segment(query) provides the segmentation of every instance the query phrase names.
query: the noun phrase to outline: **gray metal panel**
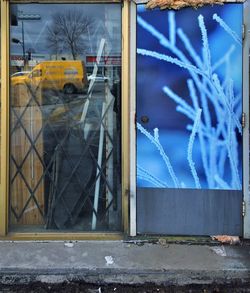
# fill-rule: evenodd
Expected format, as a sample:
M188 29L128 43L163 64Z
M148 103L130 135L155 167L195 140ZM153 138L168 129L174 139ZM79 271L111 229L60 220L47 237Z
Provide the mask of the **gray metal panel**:
M241 213L242 195L242 191L234 190L180 189L148 188L137 188L137 233L154 234L179 235L217 235L222 234L242 236L242 218Z

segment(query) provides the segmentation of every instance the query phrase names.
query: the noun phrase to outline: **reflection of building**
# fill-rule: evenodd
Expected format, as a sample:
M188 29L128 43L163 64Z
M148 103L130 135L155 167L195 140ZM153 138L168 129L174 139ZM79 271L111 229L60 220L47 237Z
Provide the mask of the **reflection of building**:
M104 20L96 20L96 26L91 33L87 38L89 42L89 47L85 55L86 66L88 74L92 74L94 64L96 63L97 53L101 42L101 38L105 40L105 44L100 63L99 62L98 74L105 76L115 81L119 81L121 73L121 25L119 13L115 13L107 7L105 7L104 14Z
M119 148L119 128L113 137L104 129L110 122L109 129L117 129L121 125L119 120L120 107L119 100L117 104L117 100L114 101L112 99L119 97L118 93L120 93L120 85L118 81L121 79L121 51L122 51L121 43L122 43L121 28L124 23L121 22L121 12L123 8L119 3L102 6L100 3L99 10L90 6L91 4L76 4L78 8L82 9L82 15L87 11L91 11L89 14L94 19L93 27L89 28L87 32L85 30L84 35L82 35L82 41L84 41L82 46L82 52L79 53L79 49L77 58L83 61L85 63L88 75L91 75L95 71L99 81L109 81L109 82L99 82L99 84L95 84L95 87L92 87L93 90L90 96L88 96L89 92L86 93L86 88L81 93L75 93L74 88L68 91L76 96L65 96L67 91L60 90L60 93L51 91L48 96L43 101L45 105L45 102L52 103L54 108L57 110L53 113L52 117L45 117L44 126L46 123L55 123L58 132L54 137L51 133L51 129L46 129L47 133L43 134L43 139L47 137L49 142L45 148L47 152L44 152L50 155L48 162L54 151L57 150L58 141L57 138L62 134L62 125L70 128L72 126L74 136L76 133L74 132L78 125L74 124L76 121L79 122L79 117L81 117L80 124L85 118L89 120L84 124L84 140L93 129L103 132L100 140L97 134L95 141L92 141L91 145L94 146L94 151L91 152L91 156L88 159L92 161L95 171L101 171L96 166L100 167L103 162L103 156L106 159L109 158L108 150L112 149L112 145L116 138L118 140L113 144ZM169 128L166 127L166 131L170 130L170 127L176 127L178 119L169 119L174 112L173 110L171 114L170 107L165 107L167 96L160 100L162 96L162 90L165 84L169 83L171 81L176 88L176 92L180 91L183 82L178 82L177 75L180 76L180 74L177 74L174 67L176 66L176 59L171 59L173 62L171 63L173 70L166 70L165 63L161 61L161 66L157 64L158 60L153 63L152 66L149 66L148 72L139 67L140 63L138 60L143 56L144 60L140 62L149 64L155 58L158 51L158 46L164 45L169 51L174 46L175 49L172 53L176 55L174 58L181 58L183 56L180 54L180 45L177 41L177 37L172 35L169 36L168 31L172 32L176 30L176 34L180 34L180 30L177 30L177 26L174 25L174 13L168 13L168 11L144 11L144 8L141 6L140 11L138 7L138 11L136 9L134 12L138 16L138 26L135 25L136 19L134 19L133 28L138 30L137 39L135 38L135 34L130 37L134 39L129 43L128 37L126 38L126 29L124 34L123 45L124 50L127 50L123 56L133 55L129 61L129 56L125 62L123 63L125 68L127 68L125 73L123 72L125 77L131 65L131 80L128 81L128 77L123 79L126 81L126 86L123 91L126 93L130 87L131 91L134 90L129 97L123 97L125 100L130 98L135 100L132 101L134 104L131 106L132 120L131 117L124 117L124 120L131 121L134 123L135 109L133 108L137 101L137 114L139 116L138 121L140 121L146 125L144 125L146 130L144 134L152 134L154 127L158 127L160 122L163 124L166 121L170 124ZM27 19L24 24L24 31L22 32L22 26L18 25L13 26L10 31L10 36L19 40L25 39L25 47L33 49L33 52L37 52L30 55L26 54L27 51L24 54L21 54L22 48L20 42L15 44L13 43L10 44L11 60L10 61L11 73L15 71L31 71L36 64L46 60L59 59L61 60L71 60L75 54L70 54L70 48L61 42L60 50L54 49L54 51L46 45L46 32L55 10L65 12L70 7L59 4L49 6L53 8L51 13L48 13L46 4L39 4L39 13L42 16L37 22L30 22ZM34 114L31 110L29 114L26 110L24 113L27 117L19 115L20 119L25 118L27 121L20 126L20 120L16 116L14 111L7 111L11 113L11 123L16 122L17 126L11 134L12 136L22 136L24 132L28 138L23 141L30 143L30 140L33 142L34 139L34 125L32 123ZM22 76L16 80L24 81L22 84L23 87L27 86L28 90L31 90L29 94L32 99L34 99L32 90L37 85L38 89L48 76L49 74L45 71L45 73L36 69L35 74L28 74L28 77ZM110 165L104 168L102 180L106 181L100 185L96 184L95 194L97 196L102 188L105 189L105 195L103 193L100 197L102 201L102 212L108 211L110 207L106 201L106 194L111 194L111 189L108 181L111 177L109 172L109 178L105 177L108 167L112 166L111 160L109 162ZM64 145L70 156L74 154L74 163L77 162L77 153L79 151L80 154L84 147L81 146L82 141L79 140L78 148L75 147L74 137L70 137L69 145ZM29 99L19 98L27 93L24 90L17 87L16 91L11 91L15 103L10 103L12 107L17 101L27 100L27 104L24 104L30 106ZM193 15L190 17L191 13L197 13L188 9L178 12L179 14L183 13L183 17L180 18L180 23L178 25L184 29L186 29L183 25L183 20L190 20L194 18ZM87 194L91 194L88 199L91 202L90 207L86 207L86 210L77 210L77 204L72 207L72 210L77 210L78 215L83 216L85 212L89 212L92 209L93 194L91 193L93 190ZM141 47L140 48L148 48L147 46L149 42L153 42L155 47L150 52L147 52L147 57L144 51L144 53L140 55L137 50L136 45ZM93 94L94 98L91 102L97 102L82 112L80 106L74 102L82 103L82 106L86 100L90 103L89 98ZM141 174L145 182L145 178L155 182L158 177L153 173L153 178L149 172L144 172L141 170ZM70 69L62 73L63 78L68 78L71 82L74 77L74 69ZM134 139L134 145L147 151L146 144L142 141L142 143L138 143L139 135L130 139ZM197 42L195 43L194 49L200 44L204 43L204 31L214 37L209 29L212 30L209 25L207 31L205 29L203 30L203 39L198 38ZM191 67L194 70L194 74L199 74L195 80L200 81L200 75L206 79L207 77L201 69L197 70L196 67ZM155 142L159 146L157 131L155 130L154 137L149 136L152 139L148 142L151 148L155 146L152 143ZM65 109L72 110L68 107L72 103L78 109L70 116L65 115ZM112 113L105 121L101 121L102 115L107 110L107 105L111 107ZM194 58L192 54L187 57L188 60L195 59L199 67L199 62L204 62L204 56L199 55L199 58ZM181 111L190 111L190 109L185 103L180 104L176 112ZM175 154L177 147L171 147L172 158L180 159L182 157ZM150 169L154 162L152 162L153 153L146 154L145 157L150 160L148 169ZM56 88L55 72L51 74L55 76L51 78L51 84L49 89ZM23 10L27 9L25 13L35 4L24 5L23 4L15 4L20 5ZM193 29L192 25L188 28L193 31L193 35L190 37L190 42L193 45L193 38L198 36ZM212 13L209 22L214 22L213 15L218 10L223 10L223 8L216 7ZM138 188L142 187L138 185L138 182L134 182L134 190L127 189L132 194L136 194L136 186ZM192 121L186 125L185 130L188 133L190 130L192 131ZM151 190L152 202L156 203L156 196L155 190ZM162 224L162 221L154 222L154 217L148 221L151 225ZM186 69L190 69L190 67L184 66L186 61L182 59L183 68L180 69L186 74ZM51 186L46 186L48 191L55 194L53 183ZM91 88L91 81L95 82L96 76L90 76L88 86ZM218 45L213 39L209 39L210 50L212 49L212 45ZM186 156L186 148L182 147L182 143L179 144L183 156ZM159 215L159 211L164 199L158 201L159 207L155 215ZM30 168L30 165L32 167L32 154L29 159L31 163L24 167ZM117 158L120 150L115 150L111 157L117 155ZM134 124L125 126L131 130L134 130ZM154 112L152 115L150 111L157 106L159 110ZM45 114L49 115L52 107L48 107L46 109L47 111ZM222 111L222 101L219 101L219 112ZM162 48L161 54L169 54L169 52L165 52L166 48ZM186 41L183 46L190 49L189 43ZM141 193L142 196L140 204L144 204L144 194ZM104 44L102 50L99 51L100 45L104 39ZM198 83L195 89L198 92L200 89L199 86L203 86ZM97 60L100 57L100 62L98 62L98 71L95 65ZM176 140L171 141L176 144L177 138L180 137L179 133L176 135ZM171 139L166 139L166 144L170 145ZM159 123L153 123L154 119L159 118ZM142 96L140 97L142 100L135 96L138 92ZM213 138L212 129L210 134L206 137ZM183 194L178 190L177 196L174 199ZM197 193L199 200L201 198L199 189ZM88 109L90 112L88 117L85 115ZM214 99L217 95L213 93L211 95ZM20 130L24 125L28 129ZM181 186L186 186L181 183L186 183L182 180L180 183ZM150 210L154 206L149 204L148 206ZM199 17L200 25L202 27L202 20ZM62 161L64 158L62 154L59 154ZM140 46L137 41L142 38ZM16 129L19 129L18 135L15 134ZM163 166L163 174L165 174L165 165ZM173 216L173 223L177 217L175 215ZM170 58L165 58L164 61L168 62ZM91 176L94 178L95 172L92 172ZM184 206L180 204L181 201L175 206ZM46 170L42 164L41 170ZM221 47L218 51L221 54L222 51ZM27 205L28 210L33 207ZM132 48L129 53L129 44ZM162 158L166 159L161 151ZM139 162L139 160L133 163L136 165ZM148 220L148 214L146 213L146 220ZM14 166L14 172L18 166ZM194 219L194 225L196 225L196 219ZM114 94L114 88L116 90L116 95ZM223 117L228 117L228 115L222 115ZM126 129L122 129L121 132L126 131ZM66 196L71 195L69 191ZM106 105L103 105L103 101L106 102ZM208 109L211 112L211 105ZM141 152L138 152L138 159ZM238 213L241 222L241 215ZM172 95L177 100L176 95ZM189 113L193 117L193 112ZM12 137L12 142L16 139ZM102 149L104 144L106 149ZM210 151L213 152L212 145ZM146 160L141 160L143 164ZM164 193L160 191L160 196ZM138 205L138 209L140 211L140 205ZM155 225L152 230L154 233ZM143 224L147 222L142 220ZM158 85L161 81L163 84ZM115 83L117 85L117 88L114 86ZM105 141L103 138L106 134ZM180 168L182 172L184 168ZM166 184L168 187L172 185ZM240 207L241 202L238 201ZM240 27L240 22L237 23ZM129 26L126 28L129 31ZM145 37L142 37L143 34L145 34ZM27 55L27 60L24 60ZM156 86L159 92L156 91ZM200 145L196 144L197 148ZM159 168L156 168L159 173ZM136 173L136 170L133 170L134 173ZM216 190L216 185L213 185ZM13 205L13 210L16 207ZM161 66L165 68L162 70ZM184 77L186 86L186 79ZM81 168L87 170L88 168ZM157 184L162 186L159 182ZM87 224L89 225L89 218ZM136 229L135 224L133 228ZM165 23L166 27L162 24ZM13 24L16 22L13 20ZM139 54L136 56L136 52ZM107 77L107 79L101 77ZM209 84L206 84L206 88ZM225 107L226 111L228 107ZM126 109L124 111L130 111ZM238 111L240 116L240 110ZM209 120L213 121L213 118ZM127 137L128 141L130 137ZM59 178L55 175L55 178ZM48 178L44 179L48 181ZM227 129L224 130L226 133ZM205 16L208 12L207 10ZM10 98L11 102L12 96ZM145 100L147 101L147 106ZM188 169L190 175L190 170ZM156 13L159 13L159 16ZM214 191L211 191L214 194ZM221 140L221 136L219 138Z
M110 56L102 56L99 65L98 71L98 75L101 75L109 78L114 81L118 81L120 80L121 68L121 56L118 56L112 55ZM87 71L90 75L92 73L94 65L96 62L97 56L93 55L87 55L86 58L86 63Z
M52 52L56 48L49 47L46 42L49 23L48 19L43 13L34 8L34 11L30 11L25 9L18 11L16 6L13 6L12 14L13 18L12 25L13 35L12 40L21 40L21 41L15 43L12 41L11 45L15 47L16 54L11 54L11 72L22 71L31 69L37 64L45 60L72 60L72 54L64 48L62 43L56 45L58 52ZM79 55L77 59L83 60L86 64L88 75L92 74L94 63L93 58L96 54L100 45L101 39L105 39L105 46L101 56L106 60L99 65L98 74L114 79L119 80L120 72L120 61L118 61L121 55L121 30L120 9L117 5L115 9L110 9L108 4L103 10L99 12L99 16L95 16L95 14L91 14L90 18L93 22L91 26L87 28L87 32L82 35L83 45L83 52ZM34 41L31 37L35 28L39 26L39 31ZM33 51L38 53L29 53L24 49L28 47ZM22 47L24 51L21 57L21 52ZM27 59L24 63L24 54ZM40 55L41 50L45 52Z

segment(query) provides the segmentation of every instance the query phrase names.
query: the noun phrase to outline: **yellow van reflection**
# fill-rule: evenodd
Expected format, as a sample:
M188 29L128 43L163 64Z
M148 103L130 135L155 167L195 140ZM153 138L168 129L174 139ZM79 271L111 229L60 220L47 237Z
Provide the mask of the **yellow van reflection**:
M21 84L25 84L33 88L39 87L43 89L51 89L55 90L62 91L66 94L71 94L75 93L80 92L84 89L87 84L87 77L85 67L83 62L79 60L71 60L67 61L61 60L63 61L45 61L35 66L33 70L28 74L23 75L19 76L12 76L11 78L12 86L20 85Z

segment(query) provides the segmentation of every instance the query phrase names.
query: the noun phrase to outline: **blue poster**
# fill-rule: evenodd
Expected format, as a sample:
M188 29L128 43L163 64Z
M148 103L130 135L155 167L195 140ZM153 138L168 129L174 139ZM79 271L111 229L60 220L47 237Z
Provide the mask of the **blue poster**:
M224 5L207 6L197 9L187 8L176 11L147 10L143 5L137 5L137 136L137 183L138 187L242 190L242 129L241 125L242 105L242 23L243 13L242 4L226 4Z

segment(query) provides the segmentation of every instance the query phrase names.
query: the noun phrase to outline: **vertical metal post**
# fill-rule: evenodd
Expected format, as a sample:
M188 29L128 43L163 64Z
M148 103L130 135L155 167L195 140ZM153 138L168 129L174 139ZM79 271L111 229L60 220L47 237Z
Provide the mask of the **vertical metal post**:
M130 236L136 236L136 126L135 122L136 112L136 4L131 0L130 15L130 56L131 60L130 67Z
M25 50L24 35L24 24L22 20L22 45L23 51L24 65L25 67L26 63Z
M0 236L4 236L7 234L8 220L8 207L9 185L9 1L5 1L1 0L1 177L0 200Z
M123 2L122 15L122 222L125 235L129 233L129 195L130 191L129 180L129 171L130 166L129 157L129 142L130 138L129 133L129 97L129 68L130 64L129 51L129 24L130 10L129 8L132 1L126 0Z

